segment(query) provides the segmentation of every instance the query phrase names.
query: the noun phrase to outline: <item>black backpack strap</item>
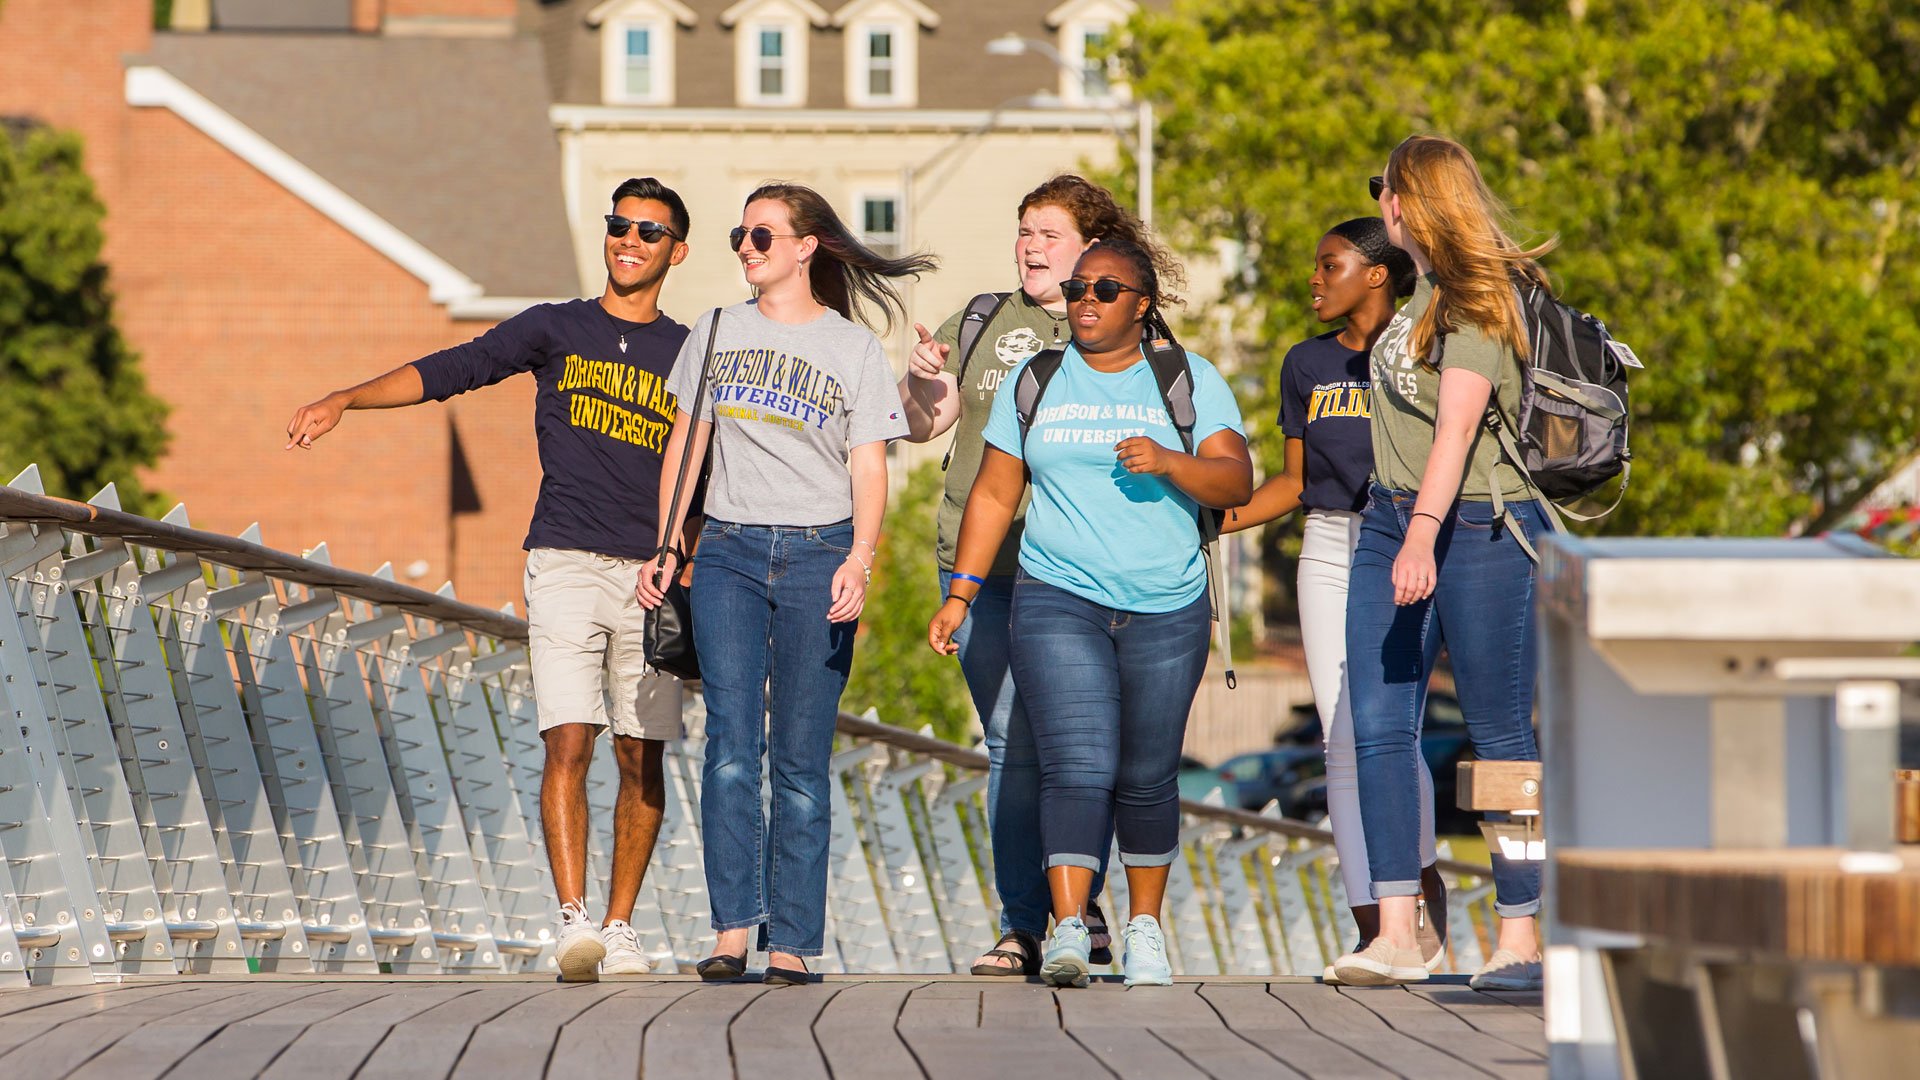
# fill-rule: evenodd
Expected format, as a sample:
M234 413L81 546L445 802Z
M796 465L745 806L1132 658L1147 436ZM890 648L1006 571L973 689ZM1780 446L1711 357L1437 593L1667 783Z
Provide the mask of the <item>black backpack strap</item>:
M1012 297L1012 293L989 293L978 294L969 301L958 329L957 349L960 354L960 362L956 376L962 388L971 357L986 329Z
M1197 423L1197 412L1194 401L1194 383L1189 353L1171 338L1151 338L1143 341L1143 351L1152 371L1163 402L1187 454L1196 454L1195 430ZM1226 683L1231 690L1238 685L1232 660L1229 602L1229 587L1216 560L1216 547L1224 512L1201 504L1197 509L1200 541L1207 572L1209 595L1217 646L1221 653Z
M1026 439L1047 386L1064 362L1064 349L1047 349L1035 355L1022 368L1015 387L1015 405L1024 463Z

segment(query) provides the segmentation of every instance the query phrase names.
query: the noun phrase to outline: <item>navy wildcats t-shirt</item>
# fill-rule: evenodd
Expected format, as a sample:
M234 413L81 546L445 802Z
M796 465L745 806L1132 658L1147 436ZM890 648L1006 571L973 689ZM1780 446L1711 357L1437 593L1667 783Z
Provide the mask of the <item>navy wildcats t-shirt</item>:
M535 429L543 477L524 548L561 548L631 559L648 559L655 553L662 455L677 403L665 385L688 329L663 314L650 323L638 324L615 319L594 298L531 307L472 341L416 360L426 399L441 401L527 371L536 378Z
M1283 360L1280 425L1285 437L1303 439L1305 450L1301 503L1308 509L1359 511L1365 506L1372 464L1370 375L1368 352L1349 349L1339 342L1337 330L1295 344Z

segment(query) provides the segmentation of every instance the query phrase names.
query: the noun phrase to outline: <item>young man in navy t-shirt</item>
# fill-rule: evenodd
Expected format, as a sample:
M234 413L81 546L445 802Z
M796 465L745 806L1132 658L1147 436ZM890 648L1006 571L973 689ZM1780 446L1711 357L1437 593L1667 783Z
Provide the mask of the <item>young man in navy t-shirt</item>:
M535 426L543 480L525 543L530 655L541 735L547 750L540 793L544 833L561 910L557 959L563 981L594 981L598 974L646 974L652 969L628 921L658 834L664 804L663 741L680 737L682 685L671 676L647 672L642 641L645 614L633 595L639 566L654 556L662 454L677 404L665 385L688 329L659 311L658 300L667 272L687 256L688 214L681 196L652 178L626 180L615 190L604 243L607 283L601 298L531 307L468 343L436 353L301 408L290 422L288 447L307 447L338 424L345 410L400 407L454 396L529 371L536 380ZM586 774L598 728L611 726L620 772L609 908L603 928L594 928L584 907L587 821Z

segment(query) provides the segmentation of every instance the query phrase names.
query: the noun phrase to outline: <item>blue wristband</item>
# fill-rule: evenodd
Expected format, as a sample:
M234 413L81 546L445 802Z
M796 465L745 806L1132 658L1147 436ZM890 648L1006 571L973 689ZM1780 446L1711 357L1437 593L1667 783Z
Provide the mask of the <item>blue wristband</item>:
M950 574L950 580L960 580L973 582L983 587L987 583L984 578L970 574L958 572L954 572Z

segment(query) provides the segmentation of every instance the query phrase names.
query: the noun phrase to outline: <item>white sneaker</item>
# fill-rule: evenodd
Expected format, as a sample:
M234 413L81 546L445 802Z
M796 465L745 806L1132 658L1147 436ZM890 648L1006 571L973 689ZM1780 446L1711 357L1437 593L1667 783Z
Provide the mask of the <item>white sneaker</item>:
M564 982L593 982L598 980L597 966L607 952L597 928L593 926L582 904L576 902L561 906L560 927L556 952L560 980Z
M636 932L625 920L613 920L601 930L600 937L605 949L605 955L600 965L601 975L649 975L653 969L652 961L641 951Z
M1358 986L1394 985L1428 980L1429 974L1419 949L1397 949L1384 936L1376 938L1362 949L1338 958L1333 966L1338 980L1342 984Z

